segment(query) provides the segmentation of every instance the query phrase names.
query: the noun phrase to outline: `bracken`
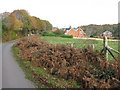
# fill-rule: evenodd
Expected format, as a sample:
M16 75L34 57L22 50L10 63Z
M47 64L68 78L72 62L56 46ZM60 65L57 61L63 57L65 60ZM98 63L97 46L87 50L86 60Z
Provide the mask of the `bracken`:
M52 45L39 39L39 36L34 36L27 38L23 38L22 40L18 41L16 47L18 47L21 51L21 55L24 59L29 61L33 63L34 66L39 67L45 67L52 75L56 75L63 78L67 80L74 80L84 88L120 88L120 62L118 61L114 61L112 64L105 60L104 56L99 52L97 51L92 50L91 48L87 48L81 49L63 45Z

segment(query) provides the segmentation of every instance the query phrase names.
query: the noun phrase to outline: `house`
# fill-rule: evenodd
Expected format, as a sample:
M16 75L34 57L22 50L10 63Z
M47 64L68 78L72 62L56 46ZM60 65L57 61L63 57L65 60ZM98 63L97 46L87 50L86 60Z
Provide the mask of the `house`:
M112 37L112 32L108 31L106 31L102 33L102 36Z
M78 28L72 29L66 31L65 35L71 35L75 38L81 38L85 37L85 34L83 30L79 27Z
M58 27L54 27L50 30L53 32L57 31L59 28Z
M52 29L53 32L59 30L57 29Z

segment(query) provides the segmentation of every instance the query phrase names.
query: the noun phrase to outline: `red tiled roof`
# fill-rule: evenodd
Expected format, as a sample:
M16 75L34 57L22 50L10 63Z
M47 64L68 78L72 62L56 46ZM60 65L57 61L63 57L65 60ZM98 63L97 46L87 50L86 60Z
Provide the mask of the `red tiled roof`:
M52 29L52 31L57 31L57 29Z

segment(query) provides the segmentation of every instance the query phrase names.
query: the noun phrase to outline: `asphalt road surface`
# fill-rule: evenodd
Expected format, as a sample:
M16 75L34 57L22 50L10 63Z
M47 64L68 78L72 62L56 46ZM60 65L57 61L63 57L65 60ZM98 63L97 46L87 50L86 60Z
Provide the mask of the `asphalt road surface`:
M12 45L16 42L12 42L10 43L6 43L2 44L2 88L35 88L31 81L30 81L25 78L25 74L24 73L19 66L15 60L12 54L11 49Z
M2 89L2 43L0 43L0 89Z

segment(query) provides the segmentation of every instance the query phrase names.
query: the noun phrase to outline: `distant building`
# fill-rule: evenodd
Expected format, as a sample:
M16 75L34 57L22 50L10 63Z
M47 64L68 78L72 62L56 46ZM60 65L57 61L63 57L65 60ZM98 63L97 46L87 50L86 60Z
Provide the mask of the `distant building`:
M112 32L108 31L106 31L102 33L102 36L112 37Z
M78 28L67 30L65 33L65 35L72 35L72 36L77 38L81 38L85 37L85 34L83 30L79 27Z
M57 29L52 29L53 32L59 30Z

